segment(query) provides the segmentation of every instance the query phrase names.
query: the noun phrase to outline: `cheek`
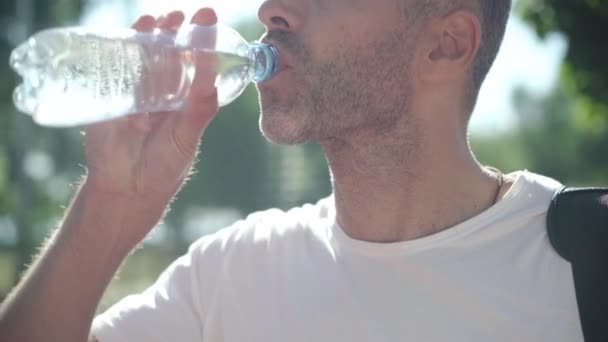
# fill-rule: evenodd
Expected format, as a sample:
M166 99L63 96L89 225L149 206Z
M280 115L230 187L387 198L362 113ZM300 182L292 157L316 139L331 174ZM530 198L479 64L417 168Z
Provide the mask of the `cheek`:
M391 44L386 44L388 37L392 32L380 31L376 28L371 30L365 27L340 26L336 25L332 27L333 31L325 31L311 37L310 44L310 49L311 59L313 63L323 64L340 63L343 61L369 61L371 57L379 54L386 55L392 52L386 50L394 50L396 42L392 39ZM377 51L378 47L384 51Z
M359 40L363 38L360 32L354 31L352 27L347 26L346 24L329 21L329 24L319 25L315 26L314 30L315 31L303 36L307 37L307 41L305 43L309 48L312 59L319 62L332 62L336 55L341 53L339 51L346 49L349 45L356 44Z

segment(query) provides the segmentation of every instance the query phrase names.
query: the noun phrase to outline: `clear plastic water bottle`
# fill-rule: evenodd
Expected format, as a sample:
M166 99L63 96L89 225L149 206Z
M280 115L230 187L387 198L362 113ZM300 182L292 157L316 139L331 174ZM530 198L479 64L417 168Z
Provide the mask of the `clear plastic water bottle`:
M273 46L257 42L249 44L234 30L224 25L202 26L192 24L182 26L177 34L159 30L149 33L144 33L129 29L102 32L78 27L49 29L37 33L15 49L10 56L10 66L23 77L23 82L14 90L13 100L19 110L32 116L38 124L50 126L70 126L86 124L107 120L134 113L171 111L178 110L184 107L195 73L206 73L215 79L220 106L228 104L241 94L250 81L260 82L271 78L279 64L277 51Z

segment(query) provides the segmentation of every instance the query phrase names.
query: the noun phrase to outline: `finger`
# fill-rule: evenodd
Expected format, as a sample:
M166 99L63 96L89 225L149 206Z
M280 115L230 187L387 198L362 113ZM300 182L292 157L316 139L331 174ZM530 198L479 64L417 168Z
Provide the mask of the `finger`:
M216 54L212 54L204 52L194 54L194 59L196 71L191 90L189 99L195 103L200 98L206 98L213 95L216 91L215 84L219 62ZM218 21L217 15L213 9L209 8L202 8L194 14L190 23L202 26L208 26L215 25ZM212 30L205 34L201 34L194 38L196 40L195 44L199 46L203 46L207 47L211 50L215 49L217 37L216 31Z
M216 115L218 110L218 105L217 90L215 86L217 58L214 54L202 54L193 55L196 69L195 77L191 86L185 110L181 113L172 117L174 119L175 135L182 141L185 146L196 146L204 130ZM214 10L209 8L203 8L195 13L190 22L199 25L214 25L218 21L217 16ZM211 48L215 46L216 38L215 34L205 37L205 45Z
M214 50L216 46L217 29L215 25L218 21L217 16L214 10L209 8L203 8L195 13L191 20L192 27L188 28L191 30L189 38L190 39L189 44L203 49Z
M174 94L175 90L181 87L183 75L181 63L177 63L181 58L182 51L175 49L168 49L163 52L163 57L165 61L175 61L173 62L164 63L163 67L158 70L158 75L154 76L162 80L162 82L156 82L157 89L161 89L160 93L167 94ZM184 14L180 11L173 11L161 16L156 19L156 26L162 32L158 35L163 35L167 33L173 36L184 21ZM154 126L153 121L150 125Z
M204 130L215 116L218 110L218 104L217 91L215 87L217 57L213 54L203 54L202 56L196 55L193 56L196 71L194 79L189 92L186 106L183 112L172 116L174 130L173 135L182 142L179 144L183 146L188 146L194 150L198 143ZM203 8L196 12L192 18L191 23L199 25L213 25L217 23L217 16L214 10L209 8ZM210 37L204 38L206 41L205 45L211 48L215 46L216 38L215 31Z
M192 84L185 108L182 113L172 116L175 121L176 136L179 136L185 146L196 146L204 130L215 116L219 108L217 90L214 84L215 78L215 73L205 72L204 76L200 77Z
M173 11L162 17L161 20L157 20L156 25L161 29L169 31L176 31L180 27L183 22L185 18L183 12L179 11Z
M156 19L153 17L149 15L145 15L140 17L139 17L137 21L134 23L132 27L136 30L142 32L150 32L154 30L156 26Z
M130 115L127 119L130 128L134 128L137 132L145 133L149 132L151 127L147 113L137 113L139 114ZM143 15L132 25L133 29L134 29L140 32L152 32L156 27L156 20L153 16L149 15Z
M216 80L218 76L219 60L218 56L216 54L204 53L199 53L194 55L194 60L196 72L192 82L190 92L188 96L188 101L193 102L198 102L199 99L204 99L215 94L216 90Z
M211 8L203 8L199 10L192 16L191 23L199 25L213 25L217 23L218 21L217 15L215 11Z

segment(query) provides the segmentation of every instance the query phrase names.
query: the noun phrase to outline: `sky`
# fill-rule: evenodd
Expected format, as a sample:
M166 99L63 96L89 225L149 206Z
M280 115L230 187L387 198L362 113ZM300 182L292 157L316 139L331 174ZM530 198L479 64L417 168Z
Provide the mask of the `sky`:
M557 82L561 63L563 59L567 45L566 41L559 35L551 35L545 40L538 39L531 30L516 16L511 16L503 44L496 61L482 88L471 123L472 133L492 134L512 128L517 123L511 98L513 90L517 87L522 87L538 97L551 91ZM220 20L230 23L247 18L254 18L257 14L257 9L262 0L128 0L90 0L90 5L83 19L83 24L93 26L105 26L109 25L126 26L139 14L146 14L158 15L176 9L183 10L188 16L202 6L210 6L216 9Z

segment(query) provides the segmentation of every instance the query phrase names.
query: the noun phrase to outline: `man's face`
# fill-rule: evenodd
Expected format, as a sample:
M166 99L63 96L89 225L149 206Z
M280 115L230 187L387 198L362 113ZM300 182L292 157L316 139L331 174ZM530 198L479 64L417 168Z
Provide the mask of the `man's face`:
M408 66L411 59L414 36L400 10L399 0L266 0L260 11L260 18L269 29L265 39L278 47L288 67L269 81L258 84L262 113L260 125L263 133L271 141L289 144L348 137L363 132L368 133L381 132L394 125L398 118L406 112L409 89Z

